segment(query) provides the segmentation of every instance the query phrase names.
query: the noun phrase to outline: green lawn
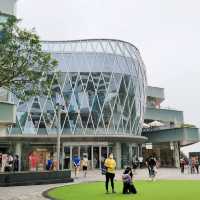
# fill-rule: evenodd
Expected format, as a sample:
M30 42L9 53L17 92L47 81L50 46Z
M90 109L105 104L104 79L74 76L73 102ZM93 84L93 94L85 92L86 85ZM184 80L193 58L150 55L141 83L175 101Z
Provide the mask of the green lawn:
M115 186L117 193L115 194L105 194L104 182L88 183L84 183L75 185L71 185L58 188L49 191L49 196L55 198L59 200L127 200L131 199L140 200L200 200L200 181L169 181L165 181L157 181L153 182L147 181L135 181L135 185L138 191L138 194L134 195L131 194L125 195L122 194L122 182L115 182Z

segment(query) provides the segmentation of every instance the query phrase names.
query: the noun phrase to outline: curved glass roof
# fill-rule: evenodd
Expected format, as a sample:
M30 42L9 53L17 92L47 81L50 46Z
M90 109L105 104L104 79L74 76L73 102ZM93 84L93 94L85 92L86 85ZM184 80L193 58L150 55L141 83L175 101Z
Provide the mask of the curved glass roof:
M146 75L145 68L137 48L131 44L120 40L99 39L67 41L45 41L42 43L44 51L51 53L53 57L57 59L59 63L58 67L61 72L58 77L57 70L52 76L51 92L48 96L34 97L26 103L15 99L17 106L17 123L14 129L11 129L11 133L21 132L23 134L49 134L56 133L58 125L58 121L56 111L56 105L58 101L62 106L60 126L62 134L95 135L140 135L143 123L146 97Z

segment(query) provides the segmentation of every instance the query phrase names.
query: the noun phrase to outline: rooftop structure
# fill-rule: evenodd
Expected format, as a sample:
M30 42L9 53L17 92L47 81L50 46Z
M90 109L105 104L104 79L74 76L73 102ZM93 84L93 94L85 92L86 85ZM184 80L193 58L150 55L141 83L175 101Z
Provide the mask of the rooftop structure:
M147 91L147 105L144 119L144 123L148 124L154 121L158 121L162 126L148 127L150 128L144 128L142 135L148 138L147 144L147 148L143 144L143 154L145 158L153 154L161 160L161 166L170 167L174 166L179 167L179 163L180 157L179 159L180 152L179 154L180 147L198 142L200 139L199 130L194 126L189 126L184 124L183 111L179 111L174 109L168 108L162 108L161 104L165 98L164 93L164 89L155 87L148 86ZM151 146L151 149L148 149L148 145Z

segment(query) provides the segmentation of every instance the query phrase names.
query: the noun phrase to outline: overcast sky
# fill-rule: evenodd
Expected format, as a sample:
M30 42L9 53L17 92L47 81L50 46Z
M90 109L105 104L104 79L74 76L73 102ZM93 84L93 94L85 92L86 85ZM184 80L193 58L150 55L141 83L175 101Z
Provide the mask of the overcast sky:
M17 7L17 16L23 19L22 25L30 28L34 27L43 40L63 40L93 38L110 38L119 39L131 42L139 48L143 59L147 69L148 81L149 85L161 87L165 88L166 101L163 105L178 109L184 111L185 122L194 124L200 127L200 68L200 1L198 0L19 0Z

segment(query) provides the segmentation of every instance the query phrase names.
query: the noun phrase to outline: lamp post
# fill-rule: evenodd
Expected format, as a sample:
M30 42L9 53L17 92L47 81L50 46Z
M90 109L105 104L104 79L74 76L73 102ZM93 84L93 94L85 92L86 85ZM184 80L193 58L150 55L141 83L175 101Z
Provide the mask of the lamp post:
M61 110L60 105L61 107L60 103L57 103L57 169L60 170L60 145L61 131L60 120L61 122L60 118L61 118L60 114L61 116Z
M57 120L57 170L60 170L60 149L61 143L60 145L61 141L60 143L61 137L61 111L62 113L61 108L63 107L60 95L57 91L56 96L56 104Z

